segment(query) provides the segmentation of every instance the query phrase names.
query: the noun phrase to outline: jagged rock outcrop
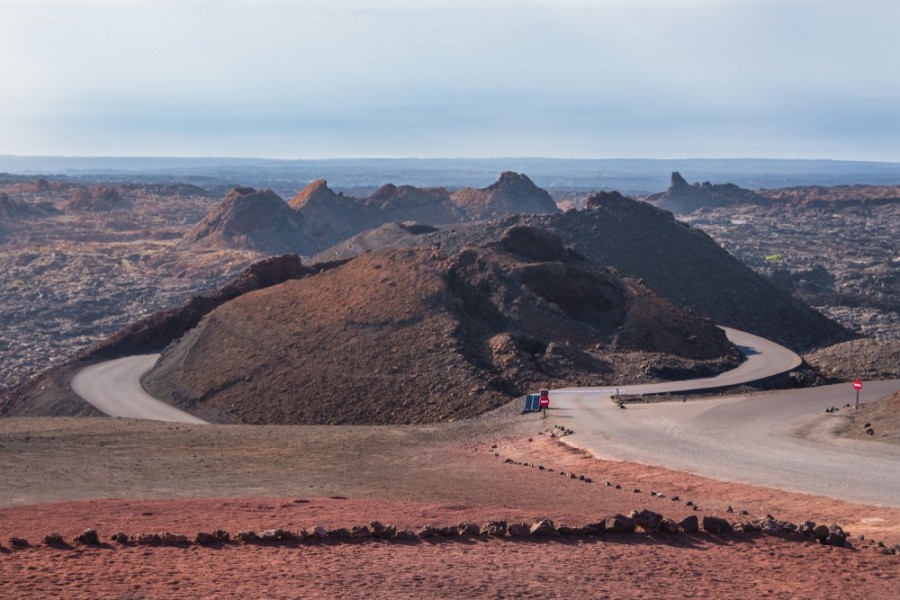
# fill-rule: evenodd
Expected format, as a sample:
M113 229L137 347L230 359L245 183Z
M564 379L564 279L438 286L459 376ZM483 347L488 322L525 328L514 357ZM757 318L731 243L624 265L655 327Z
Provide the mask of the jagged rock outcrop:
M710 208L750 203L766 205L771 202L754 192L729 183L725 184L712 184L708 182L690 185L678 172L673 172L671 176L671 185L665 193L648 197L647 200L652 202L660 208L679 214L690 213L702 208Z
M453 194L451 199L462 208L471 220L486 220L517 213L539 214L559 212L559 210L549 193L535 185L526 175L508 171L501 174L498 181L485 188L480 189L466 188Z
M430 226L482 219L519 212L534 213L557 212L557 207L547 192L539 188L524 175L506 172L492 185L481 190L465 189L452 195L443 188L419 188L408 185L385 184L368 197L362 199L333 192L324 179L313 181L286 204L293 214L287 214L278 197L268 190L257 191L250 188L236 188L199 224L184 237L183 244L202 243L213 247L249 249L272 253L294 252L306 255L313 254L364 231L389 223L411 223Z

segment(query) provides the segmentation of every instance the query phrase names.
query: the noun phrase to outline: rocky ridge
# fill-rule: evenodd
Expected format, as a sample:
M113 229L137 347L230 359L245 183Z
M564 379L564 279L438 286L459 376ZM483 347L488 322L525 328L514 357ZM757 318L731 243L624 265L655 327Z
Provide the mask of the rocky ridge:
M359 252L380 247L434 247L451 253L467 245L481 245L499 240L507 229L519 224L553 231L563 242L596 264L611 267L624 276L638 278L650 289L677 305L686 307L717 323L754 333L800 350L826 345L851 338L852 334L754 272L724 250L703 232L677 221L670 213L613 192L591 196L585 210L570 210L563 214L509 216L500 220L440 227L435 232L414 234L394 228L383 228L346 241L314 257L314 262L349 258Z
M488 187L480 189L466 188L453 194L453 201L463 209L470 220L482 220L493 219L515 213L541 214L559 212L556 204L546 191L538 187L525 175L508 171L502 173L498 181Z
M363 231L393 222L414 222L419 224L436 225L484 219L515 213L550 213L559 211L549 194L535 185L527 176L505 171L498 181L484 189L465 189L453 194L442 188L419 188L408 185L385 184L366 198L357 198L333 192L324 179L313 181L286 204L296 213L289 216L273 192L265 190L267 201L265 206L256 198L257 216L261 219L274 219L274 224L261 227L241 213L249 209L236 207L236 191L232 191L201 223L185 236L183 244L198 248L217 248L250 247L273 253L295 252L304 255L314 254ZM250 188L241 188L244 205L255 195L263 194ZM272 211L267 217L264 210Z
M644 200L664 209L678 214L689 213L702 208L712 208L748 204L768 204L769 200L751 191L730 183L722 184L713 184L707 181L700 184L690 184L677 172L673 172L671 176L671 185L665 193L647 196Z

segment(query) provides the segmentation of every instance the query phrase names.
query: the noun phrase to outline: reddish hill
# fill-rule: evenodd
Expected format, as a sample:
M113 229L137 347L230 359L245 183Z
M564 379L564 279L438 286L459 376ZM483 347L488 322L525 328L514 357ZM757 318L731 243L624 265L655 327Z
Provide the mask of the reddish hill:
M316 256L314 260L328 261L348 258L362 251L382 247L438 247L450 253L467 244L480 245L496 241L513 225L526 225L552 230L567 244L596 264L614 268L624 276L639 278L656 293L681 306L686 307L720 324L755 333L799 350L836 343L854 337L851 333L795 298L733 257L703 232L678 221L670 213L612 191L590 197L587 209L554 214L509 216L497 221L457 225L418 235L395 228L373 231L347 241Z
M512 172L503 172L497 182L485 188L479 189L467 188L454 193L452 198L465 212L471 220L486 220L517 213L539 214L559 212L557 205L546 191L538 187L525 175Z
M241 296L215 309L167 351L143 382L149 391L211 420L262 423L394 423L429 422L473 416L500 405L534 387L646 380L662 375L707 374L735 365L740 356L717 327L658 298L637 282L623 280L565 249L554 235L529 228L513 228L496 245L447 254L425 249L375 251L320 273Z
M309 253L315 248L302 234L302 222L294 211L276 194L268 189L241 188L234 189L222 200L193 228L185 235L181 242L182 247L205 249L237 248L278 254L286 252Z

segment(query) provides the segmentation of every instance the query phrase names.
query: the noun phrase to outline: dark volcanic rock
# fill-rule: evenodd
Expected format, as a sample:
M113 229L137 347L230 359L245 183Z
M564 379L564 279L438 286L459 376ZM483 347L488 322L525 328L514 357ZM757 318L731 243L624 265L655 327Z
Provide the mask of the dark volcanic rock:
M733 184L712 184L708 182L691 185L677 172L673 172L671 178L671 185L667 192L658 198L653 198L657 207L677 213L689 213L702 208L711 208L749 203L765 205L771 202L749 190L741 188Z
M23 219L40 218L60 214L51 204L45 202L37 203L28 202L21 200L11 199L7 193L0 193L0 220L7 220L11 221Z

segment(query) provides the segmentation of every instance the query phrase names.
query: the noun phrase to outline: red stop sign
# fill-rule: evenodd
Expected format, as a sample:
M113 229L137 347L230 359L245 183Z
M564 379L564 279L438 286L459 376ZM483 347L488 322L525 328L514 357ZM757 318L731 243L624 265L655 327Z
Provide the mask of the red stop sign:
M861 380L858 378L854 380L853 384L853 388L858 391L862 389L863 385Z

